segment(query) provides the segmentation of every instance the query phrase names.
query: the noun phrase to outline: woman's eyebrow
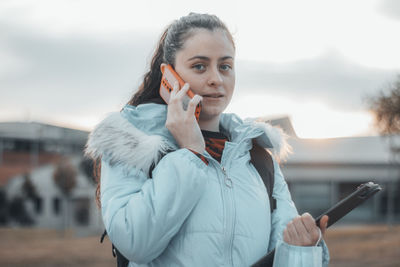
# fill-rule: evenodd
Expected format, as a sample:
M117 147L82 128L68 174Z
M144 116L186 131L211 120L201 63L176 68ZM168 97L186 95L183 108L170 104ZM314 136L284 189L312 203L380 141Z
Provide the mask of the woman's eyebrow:
M188 59L188 61L189 61L197 59L208 61L210 61L210 58L209 58L205 56L195 56Z
M205 56L195 56L190 58L186 61L190 61L193 60L198 59L206 61L210 61L210 58ZM219 61L223 61L229 59L233 59L233 57L231 56L223 56L225 57L221 57L219 60Z
M220 57L219 61L224 61L229 59L233 60L233 57L231 56L225 56L221 58Z

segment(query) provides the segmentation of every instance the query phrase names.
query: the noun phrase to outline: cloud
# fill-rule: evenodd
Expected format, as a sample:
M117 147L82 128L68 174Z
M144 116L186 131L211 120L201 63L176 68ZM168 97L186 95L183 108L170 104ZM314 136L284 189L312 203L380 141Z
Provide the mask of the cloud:
M7 48L0 53L7 53L9 60L0 62L0 84L1 92L0 107L5 108L21 108L43 112L57 112L62 113L75 112L79 114L82 110L97 110L105 106L114 106L126 102L139 83L157 38L155 35L132 32L129 36L124 35L89 37L79 35L62 38L43 35L28 28L2 23L0 27L0 32L8 38L2 38ZM10 72L6 66L12 61L19 67Z
M121 108L129 99L143 76L160 33L132 31L128 33L108 33L94 35L73 34L55 36L46 34L29 27L0 21L0 38L2 42L0 54L7 54L8 61L0 61L0 114L21 114L23 118L29 112L34 119L50 118L62 120L68 117L70 122L74 116L85 121L82 117L94 118L100 114ZM318 99L338 109L345 110L358 110L363 107L362 97L375 92L392 79L395 71L361 66L348 59L336 51L329 51L317 57L284 63L264 63L239 60L236 64L237 75L236 98L245 95L267 93L298 101L303 101L311 98ZM7 66L13 66L12 72Z
M370 68L362 66L350 61L336 51L328 51L318 57L284 64L245 62L237 62L237 69L238 76L237 86L238 94L246 93L270 93L275 95L279 94L291 99L299 101L305 101L308 99L319 99L327 103L340 109L354 110L362 108L364 98L372 95L394 77L395 72L392 70L386 70L375 68Z
M384 1L380 1L380 4L378 8L381 13L393 19L400 20L400 1L396 0L382 0Z

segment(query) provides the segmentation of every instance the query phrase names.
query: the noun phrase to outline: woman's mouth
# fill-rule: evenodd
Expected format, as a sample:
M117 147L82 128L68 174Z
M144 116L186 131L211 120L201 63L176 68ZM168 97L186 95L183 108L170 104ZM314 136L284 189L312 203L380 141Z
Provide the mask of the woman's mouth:
M202 96L204 98L220 98L224 96L221 94L207 94Z

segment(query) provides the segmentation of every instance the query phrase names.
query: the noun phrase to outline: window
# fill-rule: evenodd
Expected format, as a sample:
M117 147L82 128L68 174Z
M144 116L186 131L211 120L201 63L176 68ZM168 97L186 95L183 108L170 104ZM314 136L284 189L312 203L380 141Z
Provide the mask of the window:
M385 215L389 213L400 215L400 182L388 182L382 184L383 190L379 193L379 197L381 198L379 209L380 214Z
M61 203L60 198L56 197L54 197L53 200L53 212L55 215L59 215L61 211Z
M89 212L90 202L88 198L79 198L74 200L74 218L77 225L83 226L87 226L89 223Z
M39 214L42 212L42 208L43 202L42 198L38 197L37 196L34 200L34 205L35 211L38 215Z
M292 182L290 186L291 194L294 201L300 214L304 212L308 212L315 217L319 215L331 206L330 199L331 188L329 183L323 182L318 182L301 181L297 182Z

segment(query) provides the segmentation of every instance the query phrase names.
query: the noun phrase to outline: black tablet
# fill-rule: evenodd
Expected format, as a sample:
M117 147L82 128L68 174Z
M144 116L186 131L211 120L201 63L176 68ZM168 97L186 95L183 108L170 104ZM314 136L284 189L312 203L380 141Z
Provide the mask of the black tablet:
M382 189L379 185L372 182L367 182L369 183L362 184L352 193L348 196L340 201L335 205L323 213L315 219L318 226L320 221L320 219L325 215L329 216L328 224L327 228L328 227L335 223L347 214L366 200Z
M372 182L369 182L359 185L355 191L316 218L316 224L319 225L320 219L325 215L329 215L328 227L335 223L347 214L352 210L361 204L366 200L382 189L379 185ZM272 267L275 250L274 249L254 264L253 263L252 267Z

